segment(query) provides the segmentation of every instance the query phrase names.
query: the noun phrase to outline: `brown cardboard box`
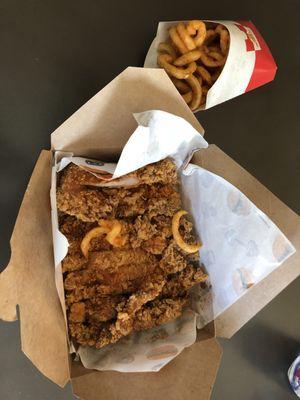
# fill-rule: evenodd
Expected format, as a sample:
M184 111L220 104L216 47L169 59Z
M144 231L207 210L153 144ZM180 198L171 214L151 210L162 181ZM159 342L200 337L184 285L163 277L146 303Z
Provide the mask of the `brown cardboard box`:
M16 319L16 305L20 307L20 318L22 350L41 372L58 385L63 386L71 379L75 394L86 400L130 398L147 399L179 399L186 395L190 399L208 399L211 391L221 357L221 350L215 337L213 325L198 332L197 343L186 349L160 372L140 373L97 372L85 369L76 362L69 362L69 358L65 324L55 285L49 194L51 179L52 151L42 151L33 172L21 206L11 240L12 256L8 267L0 276L0 318L11 321ZM185 118L203 135L203 129L170 81L164 71L156 69L143 69L129 67L74 114L52 134L52 150L71 151L78 155L115 160L137 124L131 114L151 109L161 109ZM300 218L254 178L213 144L194 155L194 162L217 174L222 176L238 188L275 222L296 248L300 250ZM300 274L300 256L299 250L282 265L249 291L236 303L215 320L216 336L229 338L292 281Z

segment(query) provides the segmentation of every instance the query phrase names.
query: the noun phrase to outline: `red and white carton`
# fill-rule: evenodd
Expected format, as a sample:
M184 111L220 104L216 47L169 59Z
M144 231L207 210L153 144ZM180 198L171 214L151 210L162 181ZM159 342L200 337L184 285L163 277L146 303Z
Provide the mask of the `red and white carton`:
M265 84L273 80L276 74L277 66L269 49L266 43L252 22L248 21L219 21L205 20L205 22L212 22L226 26L230 35L230 45L227 60L219 77L212 87L208 91L205 104L195 111L207 109ZM145 58L144 67L149 68L159 68L157 64L157 50L159 43L166 41L169 37L168 30L169 27L178 23L179 21L159 22L156 36L151 45Z

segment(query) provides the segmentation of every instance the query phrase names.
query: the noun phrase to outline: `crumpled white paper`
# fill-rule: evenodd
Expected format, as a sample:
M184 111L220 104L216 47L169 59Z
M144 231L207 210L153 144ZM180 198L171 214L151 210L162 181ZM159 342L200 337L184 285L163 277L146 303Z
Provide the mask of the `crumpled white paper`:
M190 124L181 118L162 111L149 111L135 115L139 126L128 140L116 165L99 163L89 159L59 155L54 169L55 173L71 162L81 165L92 165L97 169L106 170L112 174L112 178L124 175L150 163L156 162L169 156L175 160L181 179L183 204L193 220L195 229L203 244L200 250L200 257L210 277L211 287L204 289L199 287L194 289L191 294L193 307L197 314L188 310L178 319L163 326L131 335L115 344L98 350L80 345L78 353L84 366L92 369L128 372L158 371L186 347L194 343L196 336L196 321L199 328L205 325L229 307L249 289L286 260L295 250L293 246L272 221L236 188L224 179L200 167L188 163L193 153L198 149L207 147L207 142ZM65 240L61 239L57 224L57 219L53 218L55 262L60 263L67 250ZM55 200L52 196L56 194L54 188L51 193L52 207L54 211ZM64 306L64 294L59 292L61 301ZM57 273L61 273L60 268L56 268ZM51 184L55 185L55 178Z

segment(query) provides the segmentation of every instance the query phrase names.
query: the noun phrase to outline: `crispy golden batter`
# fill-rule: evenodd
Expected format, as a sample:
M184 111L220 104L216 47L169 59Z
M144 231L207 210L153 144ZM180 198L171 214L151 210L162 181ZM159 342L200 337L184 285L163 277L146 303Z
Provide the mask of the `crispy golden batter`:
M188 290L195 285L199 283L207 281L207 275L203 272L201 268L192 265L188 265L185 269L175 274L170 275L167 279L161 293L161 297L172 297L170 298L182 297L186 295Z
M69 244L68 254L63 261L64 283L70 336L78 343L100 348L110 343L114 343L132 332L150 328L167 322L179 316L188 299L189 289L196 284L205 281L207 277L199 266L199 257L197 253L187 254L175 242L172 232L172 217L182 208L178 185L176 166L169 158L129 174L133 178L134 186L128 187L102 187L102 180L71 163L61 174L57 194L57 200L61 232L67 237ZM81 243L86 234L104 222L109 224L108 220L114 219L121 223L120 239L118 247L109 243L102 231L89 242L89 250L83 254ZM184 216L180 219L179 232L184 242L192 245L196 243L192 224Z
M91 323L105 322L114 318L117 316L117 306L121 304L126 300L124 296L116 295L118 296L112 296L97 298L93 298L84 302L80 302L72 304L70 308L69 321L74 322L81 322L88 321Z
M172 215L174 207L178 210L180 203L180 198L178 193L171 188L177 181L175 166L171 160L167 159L155 164L151 164L137 171L136 173L140 182L138 186L131 188L120 188L116 189L108 188L93 187L91 183L98 179L74 164L71 164L64 169L61 175L60 182L57 192L57 204L59 211L75 216L83 221L90 222L98 221L103 218L128 218L143 214L147 209L152 210L152 214L157 210L161 214L168 212ZM161 183L167 184L167 189L161 190ZM168 201L172 204L168 207Z
M137 312L134 322L133 326L133 330L139 331L152 328L154 326L158 326L166 323L177 318L177 317L181 315L183 306L187 303L187 297L173 299L173 298L168 299L168 298L160 300L158 299L154 301L148 305Z
M132 281L152 273L159 263L154 262L153 263L133 264L129 264L121 265L112 271L93 268L86 269L69 273L65 279L64 285L66 290L69 291L87 285L98 284L104 287L109 287L113 293L117 288L122 287L126 292L126 286Z
M130 249L117 249L108 251L98 252L91 252L89 259L89 267L94 269L103 270L109 270L109 272L118 272L119 267L121 267L127 264L133 266L138 266L144 263L156 263L156 258L142 249L139 248L134 250Z
M88 325L77 322L69 321L69 329L71 335L78 343L101 348L111 343L115 343L121 338L129 334L134 331L140 331L164 324L173 320L180 316L183 308L187 302L187 297L182 298L170 299L158 299L146 304L135 314L133 318L128 318L128 314L122 315L115 323L97 323Z
M177 184L177 175L176 166L171 159L167 158L156 163L145 166L136 171L129 174L126 176L138 178L136 185L144 184L148 185L152 185L156 183L171 184ZM61 176L60 185L63 190L72 191L80 190L81 186L92 186L99 187L103 182L100 175L110 177L109 174L97 174L95 175L76 165L71 163L64 171L64 172ZM100 178L96 176L100 176Z

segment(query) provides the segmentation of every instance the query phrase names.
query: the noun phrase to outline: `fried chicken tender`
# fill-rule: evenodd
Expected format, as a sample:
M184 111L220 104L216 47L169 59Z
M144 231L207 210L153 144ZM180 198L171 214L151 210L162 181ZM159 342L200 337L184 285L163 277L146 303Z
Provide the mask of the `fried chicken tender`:
M64 215L60 224L60 230L67 238L69 243L68 254L64 259L62 263L62 268L63 272L72 271L78 270L86 267L87 261L83 255L80 248L80 244L82 239L87 232L91 229L96 226L94 223L85 223L72 216ZM91 242L91 251L103 251L111 249L112 247L104 237L94 238Z
M64 284L67 291L73 290L82 286L94 284L99 284L104 288L109 287L112 293L115 292L121 293L120 290L126 291L126 286L131 284L129 283L148 274L152 274L158 263L144 263L142 264L127 264L119 266L115 271L111 272L107 270L86 269L69 273L66 278Z
M134 172L127 174L128 177L137 177L137 185L143 184L152 185L156 183L171 184L177 184L177 175L176 166L171 159L167 158L156 163L150 164ZM74 164L68 165L67 173L62 174L60 185L67 191L74 191L79 190L83 186L92 186L99 187L99 185L103 184L103 179L95 174L86 171L83 167L79 167Z
M185 296L190 288L199 283L204 282L208 279L207 275L203 272L201 268L192 265L188 265L185 269L175 274L168 276L167 280L163 288L161 293L161 297L169 297L173 298Z
M144 277L142 278L138 278L134 280L127 282L125 286L120 283L117 287L117 285L113 288L106 285L100 284L95 284L91 286L84 286L75 289L66 293L66 305L68 309L74 303L76 303L90 299L98 298L101 303L101 298L114 295L123 294L130 294L136 292L139 288L141 284Z
M182 309L188 301L186 297L174 299L172 298L168 299L168 298L160 300L158 299L154 301L145 307L139 310L136 315L133 326L133 330L139 331L149 329L155 326L161 325L171 321L179 317L182 313Z
M101 270L108 270L111 272L117 272L119 268L125 265L132 265L136 267L141 264L148 263L156 263L156 258L141 248L133 249L116 249L108 251L98 252L91 252L89 258L89 268Z
M78 343L101 348L111 343L115 343L121 338L129 334L134 331L141 331L170 322L180 316L183 308L187 302L187 298L170 299L158 299L144 305L135 315L133 319L126 319L119 321L120 325L116 327L117 323L108 323L84 324L80 322L69 321L69 326L70 334Z
M127 218L136 216L144 213L148 208L153 209L152 214L156 210L163 214L166 212L172 213L172 208L180 206L180 198L178 193L173 190L172 200L168 199L171 187L167 190L161 190L161 183L171 185L177 182L176 166L171 160L167 159L155 164L151 164L138 170L136 173L140 182L138 186L131 188L124 188L113 189L109 188L93 187L96 177L74 164L70 164L62 172L57 193L57 204L59 211L75 216L83 221L90 222L98 221L103 218ZM149 185L158 185L158 189L150 188L153 193L148 195ZM171 201L172 206L168 208L168 201ZM162 204L156 205L157 200ZM150 195L149 204L147 200Z
M136 171L137 177L138 175L139 180L148 185L153 185L154 183L173 184L177 184L178 177L177 176L177 169L175 164L170 158L166 158L156 163L150 164Z
M123 303L127 299L123 296L112 296L97 298L93 298L84 302L73 303L70 308L69 317L69 321L74 322L83 322L88 320L91 323L104 322L112 319L117 316L117 306Z
M199 266L199 253L188 254L177 245L173 237L172 228L172 217L182 208L176 166L169 158L149 165L129 174L131 186L121 187L114 186L108 187L101 176L96 176L71 163L61 173L57 190L60 230L67 237L69 244L68 253L62 263L69 331L70 335L77 343L101 348L106 345L113 343L135 331L149 329L177 318L188 301L190 289L195 285L206 281L207 276ZM127 237L117 248L107 242L105 233L93 238L89 244L89 251L83 256L81 243L85 235L104 221L118 220L122 225L120 238ZM180 220L179 232L185 243L193 244L197 242L193 232L193 225L183 216Z
M120 293L128 291L128 287L132 287L132 282L135 282L136 280L152 273L158 265L156 258L142 249L130 250L115 249L113 250L98 252L91 252L88 260L85 259L85 269L78 271L73 271L67 274L64 282L65 290L69 291L73 290L77 290L84 286L96 284L98 293L108 293Z

